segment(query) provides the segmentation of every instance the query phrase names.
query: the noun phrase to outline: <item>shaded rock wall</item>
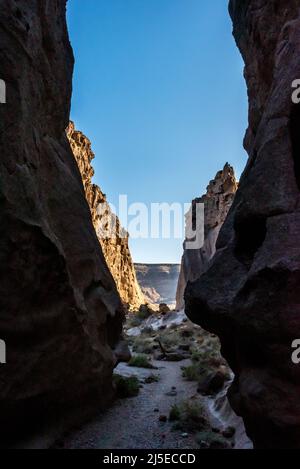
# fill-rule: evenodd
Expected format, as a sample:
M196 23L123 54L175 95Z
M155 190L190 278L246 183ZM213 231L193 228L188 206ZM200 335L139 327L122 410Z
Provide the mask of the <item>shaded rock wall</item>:
M118 217L112 212L105 195L98 186L92 183L92 178L95 174L91 163L95 156L92 150L90 141L82 132L75 130L74 123L70 122L67 131L67 135L70 142L73 153L78 165L83 181L86 196L91 212L94 226L99 240L108 266L113 276L123 303L130 305L130 308L137 308L146 301L145 300L137 280L136 275L129 248L129 235L121 226ZM112 236L110 234L115 230Z
M111 348L118 342L122 327L123 314L119 297L95 234L79 171L71 151L65 132L69 119L73 57L68 37L65 14L66 0L0 0L0 51L1 77L7 84L7 104L0 106L0 336L7 344L7 364L0 366L0 442L12 432L15 438L24 425L27 433L33 423L45 421L50 417L56 420L59 410L75 404L79 410L96 400L98 408L106 405L113 397L111 374L115 361Z
M217 244L217 252L209 269L198 281L188 286L186 293L186 311L191 319L219 335L221 339L223 353L235 374L235 379L229 395L232 406L238 414L243 416L248 433L256 447L271 448L300 448L300 367L291 362L291 341L300 337L300 295L299 291L300 273L300 202L299 185L300 137L299 133L300 115L299 106L291 103L292 82L300 76L300 27L299 0L272 0L267 2L260 0L236 0L230 2L230 12L233 19L235 37L245 62L245 77L247 82L249 99L249 126L245 140L245 146L249 154L248 164L243 174L233 206L221 231Z
M191 205L190 212L195 209L196 203L204 203L205 222L204 227L204 246L200 249L186 249L186 243L184 243L184 253L182 257L181 267L176 296L176 310L184 309L184 294L187 283L197 280L207 269L212 258L216 251L216 242L221 228L225 220L233 201L238 185L235 177L234 170L227 162L223 169L217 173L214 179L208 185L206 194L201 197L194 200ZM188 214L186 218L187 223L193 218Z

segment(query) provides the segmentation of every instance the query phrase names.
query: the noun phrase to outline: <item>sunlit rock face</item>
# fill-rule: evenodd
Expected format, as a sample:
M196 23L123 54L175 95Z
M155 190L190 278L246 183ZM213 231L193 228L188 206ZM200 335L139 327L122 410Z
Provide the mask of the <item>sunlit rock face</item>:
M137 280L134 266L129 248L129 235L121 226L118 217L112 212L105 195L98 186L92 183L92 179L94 175L94 171L91 163L95 156L92 150L90 140L81 132L75 129L73 121L69 123L67 134L69 140L82 177L86 196L91 212L94 226L108 266L113 276L123 303L127 305L132 309L138 309L140 305L145 303L144 297Z
M200 249L186 249L186 241L184 244L184 253L182 257L181 267L176 296L176 309L180 310L184 308L184 294L187 283L197 280L208 268L210 262L216 251L216 242L221 228L225 220L233 201L238 185L235 177L234 170L227 162L223 169L217 173L214 179L208 185L206 194L201 197L194 200L191 205L190 212L186 218L188 224L192 220L191 211L195 211L196 203L204 204L204 246Z
M97 409L106 406L113 396L111 373L116 360L111 349L120 339L123 314L119 296L101 250L92 222L79 171L65 134L69 119L73 57L66 26L66 1L14 0L2 0L0 9L1 43L0 51L1 77L7 83L7 104L0 106L0 231L0 338L6 342L6 364L0 366L0 445L11 432L15 438L22 427L28 432L32 424L39 422L38 428L42 431L41 422L49 422L51 417L56 420L62 409L66 410L74 404L78 411L97 401Z
M300 173L299 169L300 153L300 106L292 103L292 82L300 77L300 31L299 0L274 0L266 2L261 0L236 0L230 2L230 11L234 25L234 35L245 62L245 70L249 99L249 127L244 141L249 157L233 206L221 231L217 244L217 252L209 269L196 283L189 284L186 293L186 312L192 320L220 336L224 354L235 374L235 379L230 391L230 401L236 412L243 416L248 433L256 446L267 448L300 448L300 366L291 362L291 343L296 338L300 338L300 210Z

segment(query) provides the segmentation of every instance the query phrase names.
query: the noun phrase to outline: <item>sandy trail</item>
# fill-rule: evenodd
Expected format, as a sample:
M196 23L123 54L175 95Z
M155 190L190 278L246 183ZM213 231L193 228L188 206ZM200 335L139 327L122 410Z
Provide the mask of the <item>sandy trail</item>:
M167 362L153 362L158 370L149 370L129 367L124 364L120 364L116 372L126 376L135 375L141 380L153 373L160 376L160 381L149 384L144 384L137 397L119 400L108 410L104 413L99 415L90 422L64 440L65 449L85 448L104 449L194 449L198 446L192 436L184 437L182 432L172 430L172 423L164 423L159 421L159 415L168 415L172 405L184 399L189 399L196 395L196 384L187 382L182 379L181 367L190 362L188 360L177 363ZM172 387L176 387L177 396L167 396Z

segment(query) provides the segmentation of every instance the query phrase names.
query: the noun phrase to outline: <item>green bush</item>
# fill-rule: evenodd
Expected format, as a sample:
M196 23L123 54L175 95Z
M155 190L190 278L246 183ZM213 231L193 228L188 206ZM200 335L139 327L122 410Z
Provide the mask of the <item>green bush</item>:
M199 381L202 375L202 370L199 364L193 364L182 368L182 375L186 380L191 381Z
M166 349L170 349L179 345L182 341L180 341L180 337L178 331L173 329L173 330L168 329L159 333L157 338Z
M154 344L152 339L151 338L142 336L139 336L132 339L132 348L133 352L135 352L139 354L151 354L153 350L153 346Z
M181 415L180 410L177 404L174 404L171 408L169 415L169 421L179 421Z
M153 313L153 312L150 307L146 304L145 305L141 305L138 312L137 311L137 315L140 320L144 320L150 317Z
M202 431L197 434L196 439L197 442L200 447L201 448L206 447L204 448L211 449L229 449L230 447L229 443L228 443L222 435L214 433L210 431Z
M173 418L177 419L177 423L176 423L174 428L185 432L195 432L204 430L208 428L209 426L205 411L203 407L199 401L184 401L171 410Z
M139 354L132 357L129 362L128 365L132 367L145 368L151 369L153 366L147 356L143 354Z
M113 382L115 385L117 393L118 398L125 398L137 396L139 392L140 387L139 380L134 376L128 377L124 377L120 375L114 373L113 378Z

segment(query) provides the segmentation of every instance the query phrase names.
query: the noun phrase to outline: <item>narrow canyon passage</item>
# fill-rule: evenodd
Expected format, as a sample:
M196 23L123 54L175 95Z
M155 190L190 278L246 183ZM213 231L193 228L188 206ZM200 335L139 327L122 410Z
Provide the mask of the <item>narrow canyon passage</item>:
M59 449L194 449L201 447L205 448L228 449L233 448L240 449L253 448L246 435L242 420L236 417L232 411L226 398L226 388L220 387L218 392L214 392L211 396L199 394L197 379L186 380L184 370L189 369L193 366L191 359L184 359L184 355L177 361L170 361L154 360L149 352L147 356L153 368L149 369L141 367L130 366L124 363L119 364L115 370L115 374L130 379L136 377L140 387L138 395L117 400L110 409L98 414L88 423L65 435L55 442L54 448ZM179 408L184 404L189 406L190 414L185 422L171 418L173 410ZM169 333L170 338L176 329L173 324ZM141 345L141 335L134 339ZM182 322L178 320L178 331L182 326ZM196 414L196 409L201 409L201 416ZM153 317L153 324L157 323L157 317ZM169 334L164 330L165 337Z
M244 143L249 158L239 181L227 146L230 130L241 117L239 105L235 109L239 117L226 126L234 99L223 109L213 94L215 107L207 100L205 85L199 96L191 86L202 60L187 62L205 42L195 38L209 34L193 22L193 10L186 10L184 0L176 11L188 13L187 29L193 36L177 31L177 24L165 34L174 10L153 10L153 22L144 21L154 27L145 43L157 72L157 84L165 84L156 98L145 96L154 80L145 64L142 44L130 35L135 27L144 38L145 30L127 6L121 11L119 27L127 15L130 20L128 50L116 47L123 57L98 71L104 86L119 86L120 96L111 87L106 114L100 104L86 121L78 111L77 120L96 140L97 156L88 137L71 120L74 60L66 18L67 0L0 0L0 156L0 446L37 448L164 449L300 448L300 366L292 358L293 344L300 341L300 248L299 103L293 92L295 82L300 84L300 0L259 0L229 0L229 11L233 24L233 34L244 61L249 104L249 124ZM158 253L150 248L157 232L150 229L141 253L152 260L145 264L130 244L129 228L109 202L124 189L138 188L151 205L160 188L166 200L171 189L184 207L183 197L188 194L186 226L196 225L192 236L182 233L175 263L152 264ZM141 119L142 108L133 109L136 120L144 123L143 131L137 132L128 115L134 100L127 99L118 134L114 125L121 101L132 90L136 105L147 101L152 114ZM86 47L92 59L111 53L112 42L98 41L97 46L83 30L84 3L80 0L78 36L87 39ZM104 144L106 132L111 135L111 144L128 145L118 162ZM212 50L207 48L204 79L212 87ZM110 171L96 171L92 164L95 157L110 160ZM158 23L164 38L151 52ZM142 141L148 134L143 153L139 147L130 161L138 136ZM210 144L220 139L221 160L214 155ZM97 75L92 69L93 80L85 90L91 99ZM156 123L161 140L153 144L152 126ZM132 49L136 82L127 62ZM217 51L217 73L228 65L220 66L224 54ZM197 102L194 113L177 104ZM115 41L115 22L104 21ZM204 214L200 228L196 223L199 203ZM228 69L238 70L242 63L229 59ZM209 110L214 116L212 128L205 128ZM229 34L228 11L220 24ZM194 249L189 249L198 236L204 241ZM183 118L172 128L172 114ZM170 113L161 116L157 102ZM174 42L174 55L168 49L162 47ZM195 9L212 2L194 2ZM165 70L166 57L175 61ZM166 245L161 244L159 254L164 257ZM166 91L173 91L166 107ZM217 26L212 33L222 39ZM119 2L106 1L105 8ZM164 167L165 180L158 181ZM176 89L183 90L178 102ZM216 12L210 10L215 26ZM185 132L194 137L188 143ZM104 125L111 117L110 130ZM207 17L198 9L199 19ZM109 74L114 68L116 81ZM163 139L167 132L172 142ZM111 191L105 192L109 180Z
M187 365L187 361L177 363L152 361L157 370L148 370L137 368L130 368L122 364L115 371L126 376L137 376L143 384L145 379L155 373L159 378L158 382L143 385L138 396L117 401L104 415L100 415L81 429L62 441L63 448L71 448L132 449L165 449L183 449L196 448L197 445L191 435L182 437L182 431L172 431L172 424L165 422L161 422L158 418L162 415L168 416L171 407L180 400L191 399L197 394L197 383L186 383L182 377L181 366ZM165 396L176 386L175 396Z

